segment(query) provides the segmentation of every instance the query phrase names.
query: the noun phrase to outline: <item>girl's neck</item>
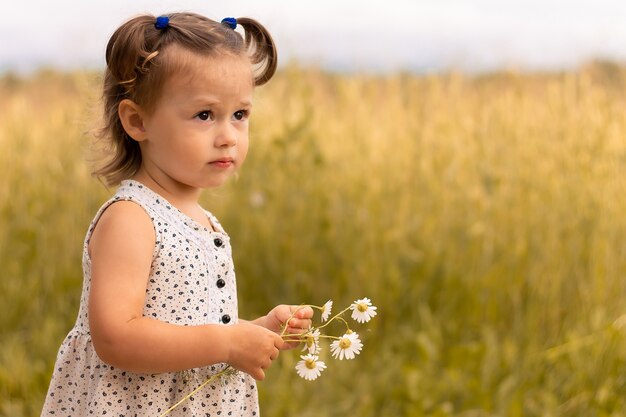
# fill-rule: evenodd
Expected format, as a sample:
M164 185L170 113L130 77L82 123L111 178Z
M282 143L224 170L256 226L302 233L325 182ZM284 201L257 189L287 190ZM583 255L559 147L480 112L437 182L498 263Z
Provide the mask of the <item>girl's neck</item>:
M210 229L214 229L203 209L199 206L198 201L201 193L201 189L165 181L160 181L145 171L141 170L131 178L141 183L156 193L160 195L171 204L179 210L197 222Z
M181 205L193 205L197 204L201 193L201 189L187 186L182 184L171 181L161 180L157 177L144 170L141 170L132 177L133 180L140 182L162 196L172 204L176 206Z

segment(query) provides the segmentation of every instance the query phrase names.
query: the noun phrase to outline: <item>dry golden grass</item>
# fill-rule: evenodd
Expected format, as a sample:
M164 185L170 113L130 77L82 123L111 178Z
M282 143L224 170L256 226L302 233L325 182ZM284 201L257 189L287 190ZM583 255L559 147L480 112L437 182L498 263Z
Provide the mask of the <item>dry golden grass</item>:
M358 360L333 364L318 381L310 383L295 377L296 352L283 354L260 385L262 410L265 416L494 416L626 416L626 250L626 71L609 65L592 65L574 73L415 76L408 74L382 76L336 75L290 67L257 93L251 132L251 156L237 181L205 194L204 204L218 215L233 238L243 317L259 315L278 302L321 304L331 298L342 304L368 295L379 308L379 314L363 337L365 348ZM0 319L0 416L38 416L58 346L75 319L81 283L80 252L84 232L97 207L111 193L89 176L85 155L89 139L83 133L93 126L92 104L99 94L99 75L41 73L27 80L6 76L0 82L0 302L4 307Z

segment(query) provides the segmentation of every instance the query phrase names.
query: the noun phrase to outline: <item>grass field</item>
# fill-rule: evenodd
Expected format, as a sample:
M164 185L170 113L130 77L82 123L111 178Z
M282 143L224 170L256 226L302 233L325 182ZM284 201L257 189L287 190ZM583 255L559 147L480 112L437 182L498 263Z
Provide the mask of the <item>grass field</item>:
M427 76L400 74L383 76L335 75L291 66L256 94L249 160L236 181L204 195L204 205L216 214L233 239L242 317L257 317L279 302L320 304L331 298L340 306L367 295L379 307L379 314L363 334L364 350L356 360L339 362L325 357L330 366L316 382L302 381L293 371L298 352L284 352L259 386L263 416L597 416L626 416L626 70L607 64L594 64L568 74L501 73L474 77L456 73ZM38 416L59 344L76 319L81 283L81 244L88 224L99 205L112 193L89 175L89 130L96 125L100 74L42 72L24 79L8 75L0 78L0 400L0 417Z

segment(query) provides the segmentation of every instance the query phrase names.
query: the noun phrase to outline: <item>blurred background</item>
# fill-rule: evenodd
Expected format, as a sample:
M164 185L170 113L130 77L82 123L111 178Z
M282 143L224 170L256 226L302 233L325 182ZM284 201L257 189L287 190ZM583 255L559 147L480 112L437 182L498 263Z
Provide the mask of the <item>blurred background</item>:
M0 70L34 71L44 66L73 71L78 68L101 69L104 64L104 49L109 36L125 20L140 13L158 14L170 11L196 11L216 20L229 16L253 16L269 27L280 49L282 65L295 61L307 66L313 65L327 70L347 72L392 72L401 70L420 73L446 71L453 69L471 72L507 69L544 70L572 69L591 59L623 60L626 56L626 3L615 0L599 0L592 2L581 0L439 0L397 0L365 2L356 0L252 1L148 0L93 2L66 0L60 2L30 1L5 4L0 34L5 41L0 46Z
M219 217L233 240L242 318L260 316L277 303L348 304L361 297L370 297L380 313L368 326L357 327L365 346L355 361L335 361L323 354L329 367L318 381L306 382L294 374L299 352L284 352L259 386L263 416L562 416L626 416L626 184L626 3L618 1L389 0L384 2L330 1L168 1L48 2L37 0L4 5L0 27L0 368L0 417L39 416L58 348L76 318L82 281L81 249L85 231L97 208L114 192L90 176L93 144L90 131L99 126L101 75L107 38L123 21L137 14L189 10L214 18L250 16L263 22L274 36L282 59L278 75L266 86L257 89L249 158L238 179L221 189L206 191L202 203Z

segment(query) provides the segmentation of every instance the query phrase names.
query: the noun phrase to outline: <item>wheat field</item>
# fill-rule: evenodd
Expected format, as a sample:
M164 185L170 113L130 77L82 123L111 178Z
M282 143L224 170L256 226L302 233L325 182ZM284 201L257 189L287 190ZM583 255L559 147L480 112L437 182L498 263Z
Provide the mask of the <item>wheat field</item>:
M249 158L239 177L221 189L206 191L202 204L215 213L231 236L239 287L240 316L259 317L277 303L345 304L369 296L380 312L363 333L364 350L354 361L335 361L325 355L329 367L317 382L302 381L293 371L299 352L283 352L259 387L263 416L579 416L626 416L626 69L596 62L571 72L546 74L509 72L484 75L444 74L433 75L395 74L382 75L332 74L293 65L283 69L270 84L256 91ZM89 131L97 125L100 74L42 71L27 77L5 74L0 82L0 417L39 416L58 347L75 320L80 295L82 238L95 211L112 192L90 176L91 145Z

